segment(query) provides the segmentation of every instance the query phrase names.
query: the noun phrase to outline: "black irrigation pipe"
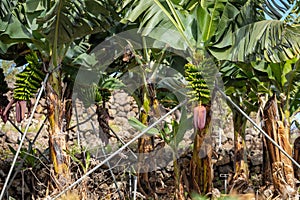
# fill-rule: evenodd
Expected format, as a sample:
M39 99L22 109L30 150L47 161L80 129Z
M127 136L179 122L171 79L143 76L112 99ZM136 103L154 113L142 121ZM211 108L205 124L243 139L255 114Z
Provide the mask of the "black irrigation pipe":
M45 123L44 123L47 119L49 117L46 117L40 128L37 133L35 137L32 141L26 136L25 137L25 138L28 142L29 144L29 146L31 149L34 144L37 138L43 127ZM13 123L8 117L8 120L15 129L23 136L25 134L15 125L17 124ZM38 149L36 149L40 154L42 157L46 159L48 163L50 163L49 159Z
M221 90L220 88L216 87L216 88L220 94L234 106L238 111L252 123L255 127L256 128L270 141L288 158L299 168L300 168L300 165L279 145L263 130L261 128L237 105L222 91Z

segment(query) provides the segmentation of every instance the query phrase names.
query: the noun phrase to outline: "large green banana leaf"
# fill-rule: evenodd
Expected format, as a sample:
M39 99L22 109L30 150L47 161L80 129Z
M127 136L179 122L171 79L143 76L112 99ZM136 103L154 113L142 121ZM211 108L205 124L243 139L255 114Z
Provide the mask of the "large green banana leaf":
M287 15L292 16L297 12L295 1L291 0L282 0L278 1L268 0L247 1L207 0L198 1L152 0L141 0L137 1L133 1L132 7L129 13L126 20L140 24L140 28L144 28L142 34L167 43L172 47L177 48L189 48L193 50L200 48L207 47L212 54L219 60L224 60L246 62L258 60L262 60L270 62L278 62L285 60L291 59L299 54L299 29L297 24L291 24L279 19L284 19ZM164 30L169 29L177 31L177 34L167 37L163 34ZM178 39L178 34L182 39ZM182 46L182 41L186 44ZM172 42L169 38L173 38Z
M228 30L224 34L220 40L209 47L210 52L219 60L228 60L237 62L243 62L258 61L262 60L275 63L291 59L300 54L300 26L290 26L282 21L274 20L265 20L252 23L242 27L234 31Z
M120 18L116 12L114 5L108 0L55 0L38 0L16 1L11 2L6 0L7 1L1 1L0 7L4 9L0 12L0 54L5 54L11 46L22 43L26 43L31 49L37 49L46 55L55 57L64 55L69 44L73 41L90 34L106 31L118 22ZM57 52L58 47L63 51Z

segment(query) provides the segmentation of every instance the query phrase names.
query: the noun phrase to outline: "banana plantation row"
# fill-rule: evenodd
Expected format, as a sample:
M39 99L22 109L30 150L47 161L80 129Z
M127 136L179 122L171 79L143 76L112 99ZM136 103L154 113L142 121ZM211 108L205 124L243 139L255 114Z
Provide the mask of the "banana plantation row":
M13 98L9 101L6 94L9 91L2 68L0 71L0 114L4 123L8 121L11 108L16 107L16 122L22 122L26 105L33 98L39 99L43 94L47 101L47 119L49 126L49 156L55 175L51 183L56 195L76 180L70 170L71 161L68 154L67 137L72 115L72 101L76 96L87 108L95 104L99 125L104 134L110 135L109 118L107 104L113 91L121 88L133 96L138 106L139 117L131 123L141 132L150 125L157 116L161 117L160 108L172 109L187 99L193 104L193 118L188 118L184 106L180 107L181 117L171 121L167 129L161 130L149 129L148 133L157 134L176 152L184 132L181 128L191 120L195 135L190 163L188 181L183 180L180 166L174 157L175 199L191 198L193 193L204 195L211 193L213 189L212 147L206 146L206 156L199 156L204 139L210 133L212 110L212 102L219 91L224 91L228 98L228 104L232 111L234 126L234 180L250 181L247 160L247 149L245 141L246 116L253 112L258 113L260 124L267 135L279 145L275 145L265 136L263 140L264 160L263 182L274 186L274 194L283 199L294 198L297 194L298 167L300 162L299 145L290 143L290 125L300 128L295 116L299 112L300 98L299 82L300 78L300 33L299 22L300 2L292 0L273 1L269 0L210 1L188 0L184 1L166 0L128 0L124 1L96 0L5 0L0 2L0 59L14 61L17 68L26 65L25 69L16 75L16 82L13 89ZM155 197L155 191L149 183L150 167L142 155L154 151L153 134L138 139L137 149L139 164L136 172L138 189L146 198ZM4 198L8 181L12 178L9 174L3 186L0 199ZM233 105L238 105L244 114Z

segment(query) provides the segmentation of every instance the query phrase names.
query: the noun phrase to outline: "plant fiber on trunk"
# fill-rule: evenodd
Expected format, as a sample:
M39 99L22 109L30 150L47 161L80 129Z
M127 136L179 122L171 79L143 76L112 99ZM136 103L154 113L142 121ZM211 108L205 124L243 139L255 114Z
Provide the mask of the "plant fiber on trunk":
M283 199L292 198L296 196L296 191L294 173L292 162L282 153L269 141L266 141L271 165L273 183L276 190L279 192ZM279 120L279 116L276 97L277 96L273 95L266 104L263 112L264 114L264 129L267 134L277 143L290 155L292 155L292 150L291 146L289 142L289 126L284 124L283 122Z

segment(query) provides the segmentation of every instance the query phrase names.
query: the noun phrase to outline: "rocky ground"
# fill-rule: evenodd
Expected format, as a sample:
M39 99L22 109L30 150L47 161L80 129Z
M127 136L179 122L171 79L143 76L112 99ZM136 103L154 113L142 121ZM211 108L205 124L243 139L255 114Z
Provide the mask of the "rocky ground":
M73 159L72 170L75 179L81 177L84 172L87 162L83 163L83 152L91 154L91 158L88 162L88 169L91 169L134 137L139 132L128 123L128 118L138 116L138 107L132 98L122 91L118 91L113 96L108 104L110 118L109 123L111 130L108 144L104 145L101 131L95 115L95 108L91 107L87 109L78 101L74 110L69 132L69 138L70 154L78 159ZM45 119L44 100L39 105L27 134L27 139L31 141L37 137L31 152L27 153L29 142L25 141L20 159L28 155L21 167L19 158L14 171L20 168L9 186L9 192L7 198L11 197L15 199L36 199L52 195L56 192L49 187L48 182L50 176L53 172L49 166L47 154L48 148L47 123L43 123ZM121 152L91 175L73 191L76 197L76 192L88 191L86 199L121 199L130 197L135 186L134 168L137 162L135 156L137 141L135 141L125 150ZM230 180L233 174L233 162L234 158L232 118L228 108L219 103L213 118L212 134L206 138L206 142L210 143L214 150L214 187L223 193L230 188ZM166 145L154 153L156 162L155 171L151 172L154 186L160 199L170 199L174 194L174 186L172 154L171 148ZM262 156L262 136L249 125L246 131L246 139L251 185L250 183L251 193L261 188ZM1 123L0 140L0 188L2 188L13 158L13 153L18 147L20 140L20 135L11 122ZM188 167L191 156L191 147L193 139L193 132L191 128L186 130L185 138L180 142L178 151L179 163L183 169ZM24 132L28 119L25 119L22 123L16 124L19 129ZM154 140L156 145L162 144L162 139L158 137ZM136 192L138 197L144 197L141 193ZM11 113L11 119L14 124L13 111ZM84 122L77 126L77 122Z

